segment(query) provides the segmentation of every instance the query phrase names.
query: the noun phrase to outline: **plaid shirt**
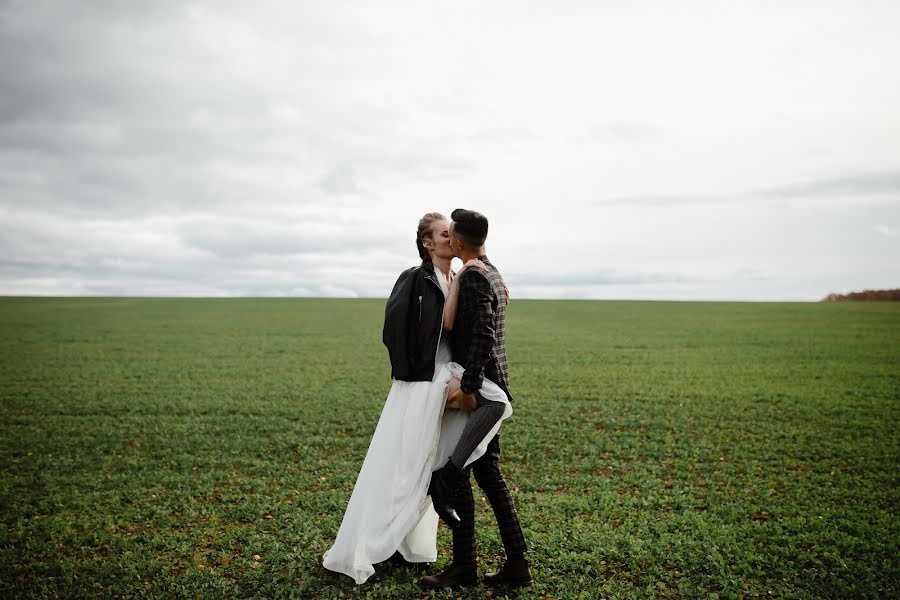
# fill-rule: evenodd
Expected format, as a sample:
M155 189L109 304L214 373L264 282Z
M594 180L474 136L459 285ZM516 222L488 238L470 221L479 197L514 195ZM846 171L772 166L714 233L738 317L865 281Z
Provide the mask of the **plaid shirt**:
M490 269L486 271L471 267L461 275L460 284L458 310L454 324L451 347L454 359L466 369L461 382L461 388L468 393L480 389L484 376L488 377L504 390L511 402L512 398L509 388L508 366L505 345L505 319L507 300L503 279L496 267L489 262L487 256L483 255L479 259Z

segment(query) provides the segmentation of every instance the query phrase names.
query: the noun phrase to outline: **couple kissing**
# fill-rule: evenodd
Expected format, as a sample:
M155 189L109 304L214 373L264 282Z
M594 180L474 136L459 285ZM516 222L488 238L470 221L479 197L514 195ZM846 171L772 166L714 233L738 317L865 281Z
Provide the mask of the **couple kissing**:
M440 213L426 213L419 222L415 242L422 263L401 273L386 304L383 337L391 362L392 385L332 547L322 557L326 569L346 574L362 585L374 572L376 564L388 561L403 565L434 562L437 558L436 537L439 519L452 530L453 560L442 572L421 579L421 584L430 589L471 585L478 581L472 474L494 511L507 559L498 572L483 576L487 585L527 586L532 584L525 541L512 497L500 469L500 426L512 413L505 342L505 316L510 294L499 272L485 254L488 218L472 210L456 209L449 220ZM463 260L463 267L455 274L450 266L454 257Z

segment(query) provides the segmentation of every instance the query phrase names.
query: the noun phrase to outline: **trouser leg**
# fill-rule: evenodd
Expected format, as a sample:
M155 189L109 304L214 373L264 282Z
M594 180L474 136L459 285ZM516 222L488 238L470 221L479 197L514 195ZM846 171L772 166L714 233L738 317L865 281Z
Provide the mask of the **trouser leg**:
M508 558L525 554L527 547L517 515L513 499L499 467L500 448L499 439L499 433L489 443L486 454L473 463L472 468L476 481L490 503L496 518L500 535Z
M501 419L505 409L505 403L486 400L476 391L476 409L472 411L458 443L451 456L450 461L459 468L463 468L470 455L495 425Z
M452 530L453 552L453 562L457 564L471 564L475 562L476 553L475 528L475 511L474 498L470 479L466 477L465 481L458 489L455 507L461 523Z

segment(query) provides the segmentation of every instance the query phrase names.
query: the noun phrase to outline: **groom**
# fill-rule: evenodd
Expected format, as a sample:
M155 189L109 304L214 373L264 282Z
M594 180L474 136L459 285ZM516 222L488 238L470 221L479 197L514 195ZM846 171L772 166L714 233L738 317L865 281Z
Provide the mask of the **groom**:
M470 267L460 276L458 309L451 341L453 358L465 368L460 390L448 397L448 404L475 407L449 462L433 474L429 492L439 515L451 526L453 539L453 563L442 572L421 580L426 587L439 588L474 584L477 580L474 519L474 500L469 474L470 468L493 509L508 560L497 573L485 575L484 582L490 585L527 586L533 584L528 562L524 557L526 546L512 497L499 467L500 450L499 431L490 441L484 455L464 469L465 461L503 415L504 403L486 400L479 393L483 378L487 377L501 387L511 402L505 346L505 318L507 294L502 277L485 255L484 245L488 230L488 221L481 213L458 208L451 215L453 221L450 228L451 249L464 263L476 257L486 265L487 271Z

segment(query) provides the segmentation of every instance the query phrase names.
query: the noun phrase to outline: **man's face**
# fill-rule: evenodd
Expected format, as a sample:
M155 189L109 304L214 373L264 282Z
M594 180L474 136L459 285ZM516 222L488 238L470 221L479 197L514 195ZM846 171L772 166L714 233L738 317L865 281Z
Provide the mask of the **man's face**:
M461 258L462 244L461 240L455 236L455 229L454 231L455 223L450 221L449 231L450 247L453 256Z

